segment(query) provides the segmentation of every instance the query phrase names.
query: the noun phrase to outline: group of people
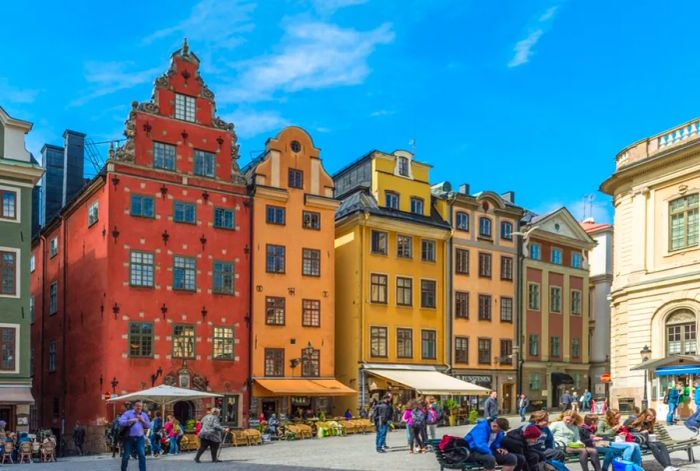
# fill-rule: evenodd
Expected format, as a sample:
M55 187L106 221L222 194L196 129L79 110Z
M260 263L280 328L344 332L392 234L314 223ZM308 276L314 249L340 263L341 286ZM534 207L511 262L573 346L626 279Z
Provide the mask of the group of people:
M575 391L564 390L560 398L560 407L562 411L568 410L572 410L584 412L592 410L592 393L586 388L585 391L580 395Z
M674 385L670 385L662 401L668 406L668 410L666 420L668 425L672 425L677 420L678 408L682 404L691 400L691 392L690 387L685 385L681 380ZM700 411L700 380L696 380L693 392L693 396L696 407L696 411Z
M5 448L5 443L12 443L12 461L17 463L19 456L20 444L27 442L32 444L32 449L35 449L35 443L37 446L51 444L54 451L57 443L56 437L52 434L47 434L43 435L43 440L40 436L23 432L13 432L5 431L3 425L0 430L0 458L4 458ZM2 463L4 459L0 459L0 463Z
M643 441L666 471L678 471L672 465L668 450L663 443L650 440L649 435L654 433L656 413L653 409L644 410L639 415L630 417L623 424L620 412L610 408L602 418L594 414L581 415L573 409L562 411L557 421L550 424L549 414L545 411L534 411L525 424L511 430L508 420L502 417L482 419L463 437L471 459L481 464L485 470L492 470L499 464L504 471L537 471L545 461L551 464L563 466L565 454L577 454L583 470L588 471L590 465L596 471L606 470L614 458L621 455L623 459L641 466L641 448L634 435L645 435ZM600 458L604 461L601 467Z

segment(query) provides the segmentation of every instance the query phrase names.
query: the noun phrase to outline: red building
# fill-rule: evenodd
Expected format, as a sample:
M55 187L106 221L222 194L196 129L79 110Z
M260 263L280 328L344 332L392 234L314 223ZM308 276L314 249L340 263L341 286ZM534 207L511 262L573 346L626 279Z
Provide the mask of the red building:
M34 268L31 279L34 311L32 328L33 390L37 400L34 426L70 434L77 419L88 427L88 449L101 448L105 423L112 419L113 407L102 399L104 392L123 394L162 383L221 393L224 422L239 427L247 421L248 336L250 224L250 201L237 164L238 150L233 125L216 117L214 96L199 76L199 59L184 46L173 54L170 70L156 80L151 101L133 104L125 128L126 141L111 156L102 172L44 228L33 244ZM196 401L175 403L169 407L183 421L203 415L204 404Z

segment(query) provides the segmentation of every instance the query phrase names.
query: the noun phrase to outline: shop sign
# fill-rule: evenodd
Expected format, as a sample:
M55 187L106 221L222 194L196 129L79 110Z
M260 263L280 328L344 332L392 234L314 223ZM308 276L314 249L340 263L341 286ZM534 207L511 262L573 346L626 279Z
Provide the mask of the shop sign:
M305 396L291 396L291 404L297 406L305 406L310 404L310 400L309 397Z
M463 378L458 378L471 383L487 388L491 388L492 382L492 376L488 375L464 375Z

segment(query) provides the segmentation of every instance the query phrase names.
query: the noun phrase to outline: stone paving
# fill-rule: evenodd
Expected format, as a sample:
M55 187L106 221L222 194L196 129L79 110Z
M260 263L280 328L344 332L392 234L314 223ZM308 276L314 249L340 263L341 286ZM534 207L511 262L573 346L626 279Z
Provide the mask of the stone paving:
M148 471L174 471L196 469L216 471L228 470L239 471L259 471L273 469L282 471L345 470L365 470L388 471L392 470L413 471L435 471L440 469L433 453L409 455L404 430L397 430L388 434L387 443L391 448L386 454L379 454L374 451L374 434L278 442L252 447L230 447L223 450L221 456L223 463L211 464L209 453L202 456L202 465L193 463L193 453L147 459ZM119 469L119 460L106 455L65 458L54 464L35 465L28 469L63 471L106 471ZM687 455L681 452L671 454L675 464L685 470L700 470L700 463L688 464ZM463 435L468 430L468 426L439 428L439 434ZM687 438L691 434L683 426L670 427L670 434L676 438ZM650 458L645 458L644 469L650 471L661 471L661 467ZM138 470L138 463L132 460L128 469ZM580 465L569 465L571 471L581 471ZM700 457L700 449L696 449L696 456ZM511 422L514 426L518 421L512 418Z

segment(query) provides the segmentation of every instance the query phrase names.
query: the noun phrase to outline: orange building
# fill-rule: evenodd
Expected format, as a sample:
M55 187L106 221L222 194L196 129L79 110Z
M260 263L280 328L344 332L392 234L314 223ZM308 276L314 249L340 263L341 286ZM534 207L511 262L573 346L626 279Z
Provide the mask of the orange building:
M332 396L355 394L352 390L335 380L335 304L334 215L338 202L333 199L333 181L324 169L317 149L308 133L298 127L289 127L267 141L264 153L243 169L254 196L253 200L252 301L251 348L251 376L254 381L250 411L294 415L304 410L332 412Z

